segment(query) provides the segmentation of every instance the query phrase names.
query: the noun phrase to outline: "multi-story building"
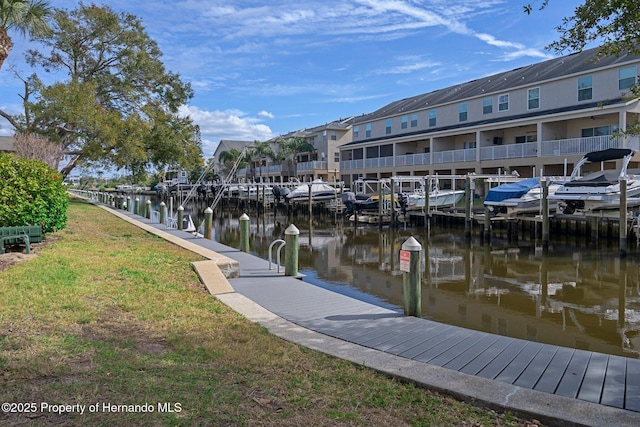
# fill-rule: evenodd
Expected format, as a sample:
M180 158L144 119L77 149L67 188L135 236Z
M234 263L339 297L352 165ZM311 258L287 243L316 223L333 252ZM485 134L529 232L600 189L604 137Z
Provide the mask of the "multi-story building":
M374 112L354 118L352 122L352 141L339 147L341 179L348 183L360 178L382 178L398 175L459 175L468 173L491 174L517 170L520 176L563 175L587 152L613 147L640 149L637 136L623 135L629 125L637 122L640 111L639 100L629 91L638 81L639 56L628 55L597 59L597 49L591 49L581 53L557 58L390 103Z
M282 158L278 160L270 158L255 159L247 166L238 171L237 176L241 179L252 181L286 182L295 179L302 181L310 181L317 179L332 182L340 179L340 156L339 147L352 141L351 132L351 122L353 118L347 119L341 119L312 128L300 130L283 135L268 141L276 157L280 149L280 141L299 138L314 147L314 151L293 153L287 158Z

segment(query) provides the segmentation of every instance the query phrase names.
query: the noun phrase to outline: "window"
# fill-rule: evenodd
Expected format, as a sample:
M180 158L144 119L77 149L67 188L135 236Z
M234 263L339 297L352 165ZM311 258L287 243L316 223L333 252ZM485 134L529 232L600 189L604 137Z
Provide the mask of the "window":
M380 146L380 148L379 153L380 157L392 157L393 155L393 145L391 144L386 144L388 145L384 145Z
M476 141L470 141L468 142L464 142L463 144L463 148L466 149L474 149L478 146L477 145Z
M493 109L492 100L492 98L484 98L483 101L483 114L491 114Z
M366 157L367 159L378 158L379 156L379 147L377 146L373 146L375 147L367 147L366 150Z
M333 141L337 140L337 136L335 131L332 131L330 134L330 139Z
M581 136L583 137L604 136L608 136L618 132L619 129L617 125L607 126L602 126L591 128L583 128L581 131Z
M578 78L578 101L591 100L593 95L593 89L592 76L586 76Z
M401 129L406 129L408 126L408 115L407 117L406 115L401 117Z
M416 114L411 114L411 121L410 123L411 127L417 127L418 123L418 115Z
M334 162L338 163L339 161L340 163L340 154L339 152L335 152L334 155Z
M369 138L370 136L371 138L371 123L369 123L365 125L365 137Z
M385 133L387 134L391 134L392 130L392 119L386 119L385 126Z
M538 88L533 88L535 89L530 89L527 91L528 95L528 108L529 110L534 109L538 109L540 106L540 89Z
M635 85L636 81L636 66L631 66L633 67L628 67L619 69L619 89L624 90L630 88Z
M354 138L358 138L359 136L359 126L354 126L353 129L353 136Z
M533 135L520 136L516 136L515 139L515 143L525 143L536 142L537 140L537 135L535 134L531 134Z
M505 95L500 95L498 98L498 111L507 111L509 108L509 94L503 94Z
M466 103L462 103L460 104L459 105L459 121L467 121L468 117L468 104Z
M432 127L436 126L437 118L437 111L435 110L430 110L428 114L429 120L429 127Z

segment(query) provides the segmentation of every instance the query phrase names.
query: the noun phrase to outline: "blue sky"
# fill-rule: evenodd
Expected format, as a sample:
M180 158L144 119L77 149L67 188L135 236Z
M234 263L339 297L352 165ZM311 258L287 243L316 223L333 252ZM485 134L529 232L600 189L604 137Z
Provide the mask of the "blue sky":
M125 11L140 17L150 36L159 44L166 68L181 75L183 80L191 82L196 95L183 110L201 127L205 157L210 157L221 139L264 140L295 130L316 126L335 120L374 111L390 102L548 59L557 54L545 50L545 46L559 37L555 27L583 1L553 0L546 9L527 15L522 6L532 0L303 0L289 1L225 0L192 0L168 2L145 0L108 0L109 7L117 11ZM23 51L36 46L12 32L15 46L0 72L0 108L9 113L20 113L21 82L14 75L13 69L25 77L34 71L24 62ZM70 0L50 1L56 8L75 9L79 2ZM14 133L7 122L0 120L0 136Z

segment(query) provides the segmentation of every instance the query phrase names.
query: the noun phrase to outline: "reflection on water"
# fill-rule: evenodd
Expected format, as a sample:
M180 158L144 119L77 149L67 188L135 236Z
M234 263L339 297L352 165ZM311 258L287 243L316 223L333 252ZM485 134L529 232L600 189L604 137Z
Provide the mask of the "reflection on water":
M572 235L571 241L552 239L549 255L544 255L536 239L521 239L515 243L507 243L506 239L493 239L491 245L475 240L466 243L463 229L448 227L432 227L429 236L423 228L402 230L379 229L375 226L354 227L349 223L333 219L309 221L309 217L298 217L291 221L300 229L299 269L312 281L319 282L338 291L369 299L377 303L402 307L402 274L399 270L399 251L403 242L412 235L423 245L422 316L441 322L496 334L562 346L636 358L640 358L640 268L634 255L621 262L616 244L595 247ZM284 231L290 223L287 217L270 213L257 217L254 212L251 223L251 251L260 257L267 258L269 245L273 240L284 237ZM239 247L238 219L241 213L227 210L214 215L214 239L232 247Z

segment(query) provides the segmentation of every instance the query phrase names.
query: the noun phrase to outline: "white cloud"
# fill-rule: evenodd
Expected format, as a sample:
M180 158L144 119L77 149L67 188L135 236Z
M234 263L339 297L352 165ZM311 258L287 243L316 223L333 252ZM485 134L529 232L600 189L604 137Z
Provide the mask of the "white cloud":
M188 116L200 127L203 141L203 149L205 157L209 156L214 150L216 145L221 139L242 140L265 140L270 139L275 136L270 127L264 124L260 123L261 119L254 117L250 117L242 111L237 110L213 111L203 110L196 106L185 106L181 108L181 114Z
M276 117L271 113L267 111L263 110L259 112L258 111L258 116L261 117L272 119Z

